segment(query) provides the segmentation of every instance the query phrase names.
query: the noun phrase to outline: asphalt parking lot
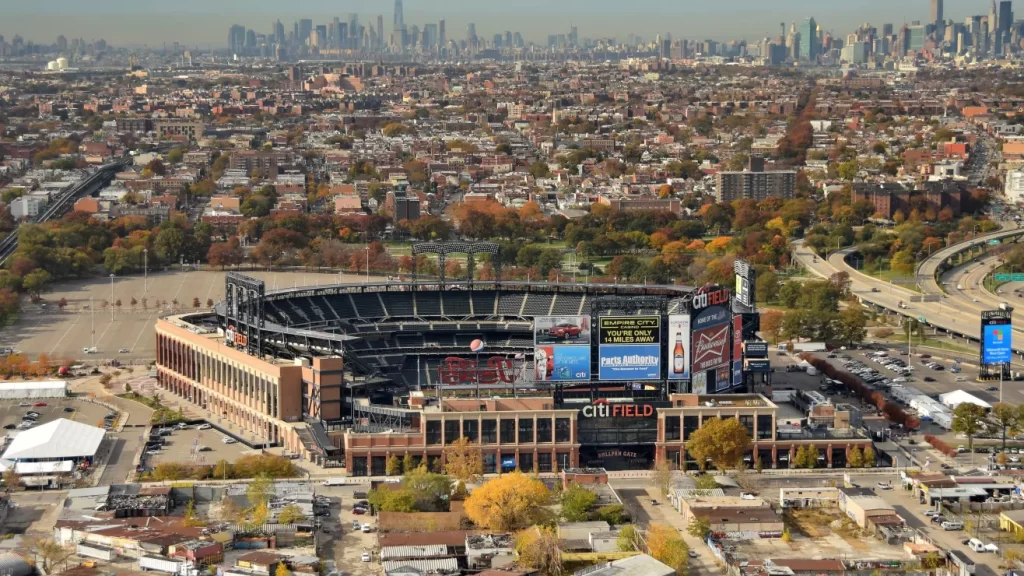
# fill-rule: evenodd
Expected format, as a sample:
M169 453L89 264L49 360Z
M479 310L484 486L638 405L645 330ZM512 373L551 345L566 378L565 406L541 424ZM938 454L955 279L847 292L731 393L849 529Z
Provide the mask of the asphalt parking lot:
M225 444L221 440L226 436L216 429L198 430L195 425L183 430L172 428L172 434L165 437L165 445L155 454L147 455L146 466L154 466L160 463L169 462L185 462L211 466L221 460L232 462L247 454L259 454L260 450L253 450L240 443ZM197 447L205 447L209 450L196 450Z
M38 412L40 416L37 420L37 426L62 418L85 423L94 426L103 427L103 419L109 410L103 406L80 399L71 398L61 399L42 399L8 400L0 401L0 426L4 427L6 433L17 432L12 428L7 428L8 426L20 424L25 414L30 411ZM46 406L21 406L21 404L32 405L45 402ZM65 412L64 408L72 408L72 412Z

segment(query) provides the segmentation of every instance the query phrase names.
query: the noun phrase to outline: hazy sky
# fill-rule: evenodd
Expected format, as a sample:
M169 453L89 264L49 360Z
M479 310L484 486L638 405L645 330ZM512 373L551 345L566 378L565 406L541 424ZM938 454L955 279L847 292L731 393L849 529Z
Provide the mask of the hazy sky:
M717 2L694 0L404 0L406 26L446 18L448 38L463 39L467 22L475 22L478 35L488 38L496 32L520 31L527 40L544 42L548 33L567 32L571 22L578 26L580 37L613 36L623 41L631 31L650 39L656 34L670 32L675 38L744 39L752 40L779 33L779 22L789 22L813 15L824 30L845 35L862 22L899 24L929 18L929 0L728 0ZM376 22L376 16L383 13L386 32L390 30L394 0L203 0L87 0L0 0L0 31L9 41L16 33L34 41L53 42L58 34L90 40L101 38L118 45L158 45L175 40L187 45L225 47L228 27L235 22L268 33L272 22L279 18L289 31L294 20L306 17L323 24L336 15L345 20L350 12L359 13L361 22ZM991 0L945 0L945 18L960 21L969 14L988 14Z

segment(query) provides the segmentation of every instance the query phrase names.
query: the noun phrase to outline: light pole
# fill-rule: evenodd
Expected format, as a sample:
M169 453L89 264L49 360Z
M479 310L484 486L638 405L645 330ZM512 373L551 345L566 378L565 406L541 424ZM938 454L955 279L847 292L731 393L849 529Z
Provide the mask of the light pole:
M111 323L114 319L114 280L115 275L110 273L111 287L111 296L110 300L111 316Z
M144 293L148 292L148 249L144 247Z
M91 348L95 348L95 326L94 311L95 311L93 298L90 296L90 305L91 327Z

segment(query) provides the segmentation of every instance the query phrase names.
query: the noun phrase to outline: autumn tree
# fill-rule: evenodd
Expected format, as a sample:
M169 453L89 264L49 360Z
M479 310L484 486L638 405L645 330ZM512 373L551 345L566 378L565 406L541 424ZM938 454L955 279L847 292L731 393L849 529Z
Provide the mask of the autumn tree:
M515 544L518 557L518 564L549 576L560 576L564 570L561 557L560 542L555 528L548 526L534 526L521 531L516 535Z
M400 460L397 455L392 455L386 462L385 470L385 474L389 476L401 474L402 470L402 464Z
M688 549L679 532L674 528L664 524L656 523L649 526L646 537L647 547L650 555L659 561L676 570L676 574L681 576L687 574L688 554Z
M667 460L663 460L656 465L654 473L654 482L663 496L667 498L671 482L671 467Z
M19 488L21 484L21 477L15 470L14 466L12 466L5 471L2 476L6 492L9 493Z
M848 465L853 468L860 468L864 466L864 456L863 452L859 447L855 446L850 451L848 457Z
M761 312L760 319L760 328L763 334L771 336L773 343L777 344L782 331L784 315L782 311L771 309Z
M274 576L291 576L291 573L284 562L279 562L275 571Z
M465 511L470 520L483 529L506 532L518 530L536 523L538 515L550 499L549 491L543 482L517 471L490 480L472 492L465 502Z
M873 447L869 446L864 449L864 467L874 467L876 462L877 457Z
M194 297L192 301L192 305L194 309L198 310L201 306L201 302L199 298L198 297Z
M687 448L703 469L709 460L718 470L725 470L735 465L743 456L750 444L751 440L746 428L735 418L724 419L712 418L704 421L701 427L691 435L691 439L687 443Z
M450 476L462 482L469 483L475 482L483 473L483 458L481 450L466 437L461 437L444 448L445 472Z
M66 547L59 544L52 538L37 536L33 536L24 538L23 545L27 551L31 552L34 557L42 560L42 568L47 571L50 571L58 565L62 563L75 554L75 548L70 546Z
M986 416L985 409L978 405L967 402L963 402L954 408L953 412L952 431L958 434L962 434L966 436L968 440L968 449L973 452L973 438L986 427Z

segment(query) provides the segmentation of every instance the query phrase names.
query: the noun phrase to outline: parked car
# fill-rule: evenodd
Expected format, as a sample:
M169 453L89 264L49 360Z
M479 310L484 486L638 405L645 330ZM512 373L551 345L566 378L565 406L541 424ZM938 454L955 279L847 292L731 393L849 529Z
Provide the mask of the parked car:
M372 528L370 524L365 522L362 526L361 531L364 533L368 533L372 532Z
M35 407L46 407L48 403L44 402L37 402L32 405Z
M355 515L361 515L366 514L366 510L364 508L360 508L356 507L357 508L353 508L352 513Z
M211 425L207 423L204 423L197 426L197 430L206 430L213 429Z
M222 438L222 443L227 444L233 444L238 442L233 438L226 436Z
M64 409L63 407L63 412L67 413L71 413L75 411L75 408L71 407L65 407Z
M130 349L126 348L121 348L120 350L119 348L119 353L125 354L126 353L130 353Z
M368 552L362 552L361 557L361 561L364 562L371 562L372 558L371 554Z

